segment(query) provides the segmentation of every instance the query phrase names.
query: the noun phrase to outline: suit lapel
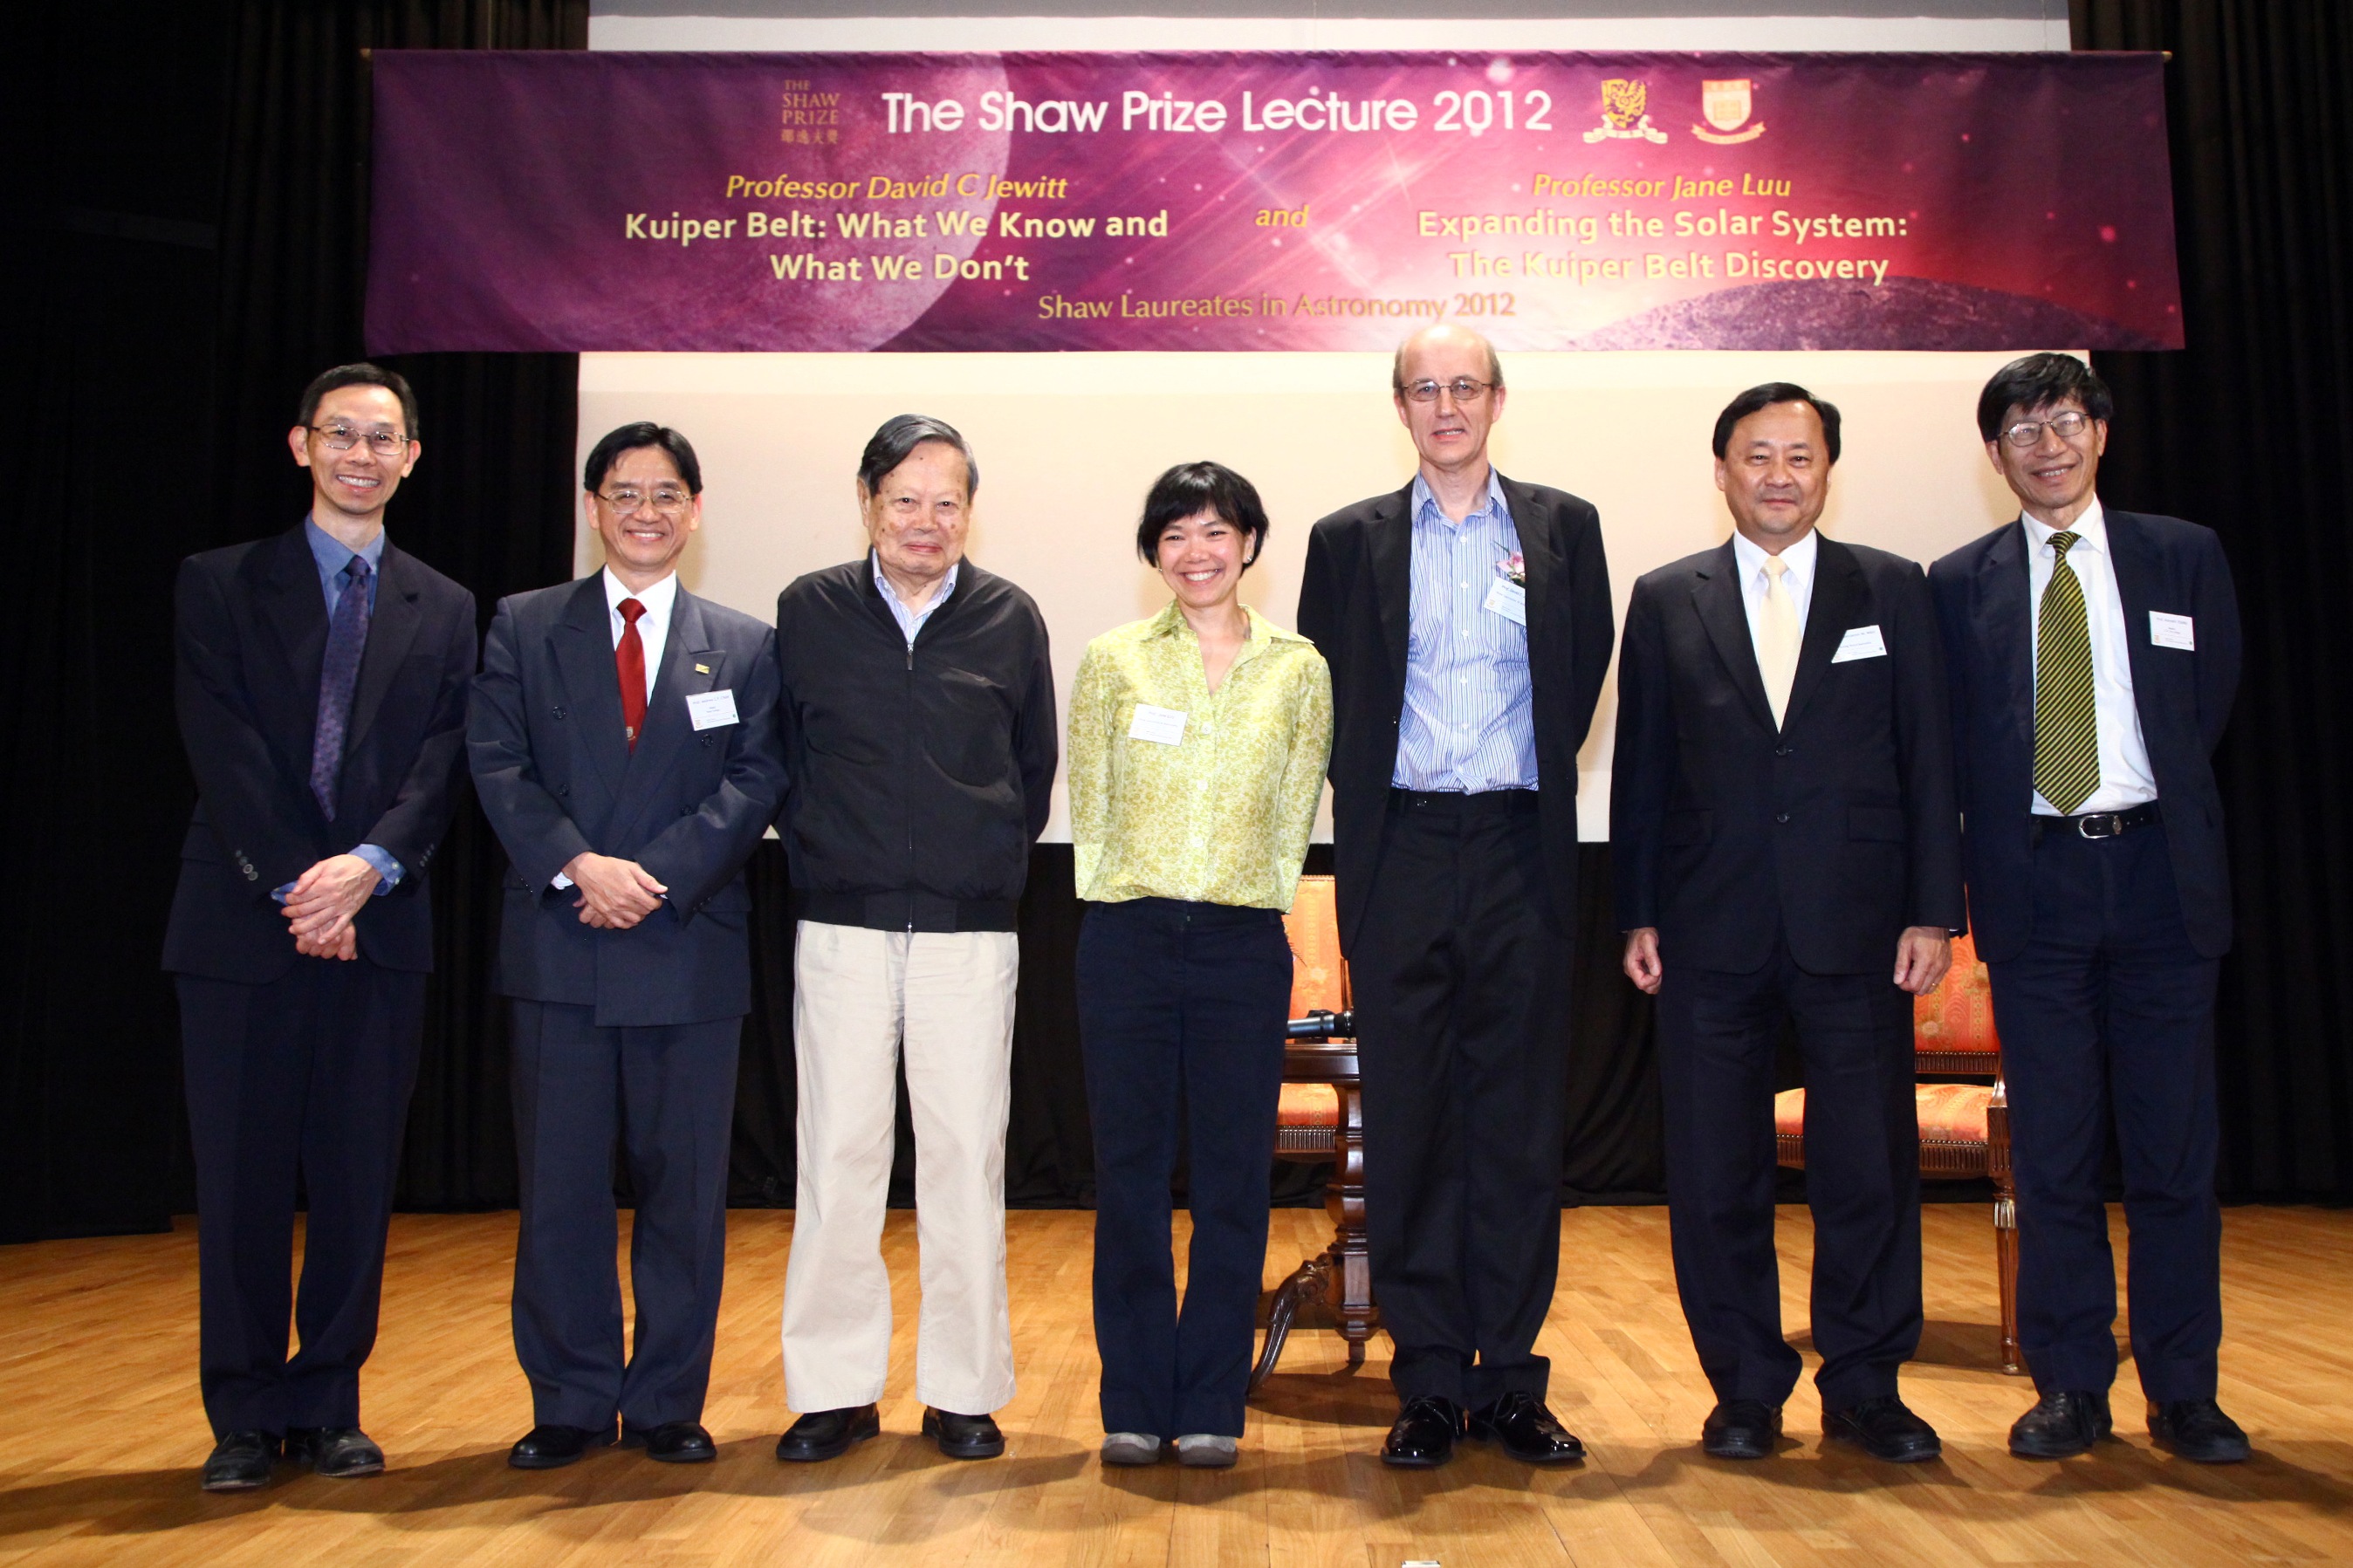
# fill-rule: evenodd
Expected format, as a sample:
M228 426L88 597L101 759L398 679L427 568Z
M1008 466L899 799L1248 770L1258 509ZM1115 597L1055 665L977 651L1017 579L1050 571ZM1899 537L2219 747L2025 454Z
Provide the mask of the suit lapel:
M1818 533L1816 573L1799 660L1782 729L1789 729L1822 680L1843 636L1868 608L1869 592L1859 564L1847 548Z
M1974 603L1975 635L1999 683L2007 689L2001 706L2015 724L2020 741L2031 752L2034 697L2030 629L2032 613L2025 532L2022 521L2012 521L1993 542L1981 561Z
M551 651L574 717L585 729L586 749L609 798L619 795L628 756L620 702L617 670L601 571L579 581L550 636Z
M388 544L383 553L375 608L372 614L346 742L347 755L367 732L385 694L412 646L422 623L420 576L414 560Z
M643 731L634 751L628 753L620 797L613 822L625 831L655 795L693 739L686 705L688 694L712 690L725 676L723 658L707 646L709 638L701 602L681 586L676 592L663 652L649 701Z
M1371 565L1379 619L1396 691L1404 692L1409 647L1411 572L1411 483L1388 500L1383 510L1375 516L1368 529Z
M1741 592L1739 571L1731 543L1727 541L1698 574L1692 588L1694 609L1734 683L1757 721L1769 732L1776 729L1758 666Z

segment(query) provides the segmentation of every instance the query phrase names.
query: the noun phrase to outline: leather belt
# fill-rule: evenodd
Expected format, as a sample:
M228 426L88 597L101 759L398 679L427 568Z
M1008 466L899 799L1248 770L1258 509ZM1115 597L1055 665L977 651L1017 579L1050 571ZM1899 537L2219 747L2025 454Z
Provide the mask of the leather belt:
M2086 814L2063 817L2054 817L2037 815L2033 819L2037 843L2051 826L2064 824L2071 827L2074 835L2085 839L2099 839L2119 837L2131 829L2155 824L2161 820L2158 802L2150 801L2120 812Z

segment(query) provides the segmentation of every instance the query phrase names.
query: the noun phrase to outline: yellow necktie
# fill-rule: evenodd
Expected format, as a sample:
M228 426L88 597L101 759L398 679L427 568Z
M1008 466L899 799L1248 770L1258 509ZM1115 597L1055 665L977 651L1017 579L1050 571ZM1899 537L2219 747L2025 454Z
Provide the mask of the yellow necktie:
M1802 637L1801 625L1785 577L1788 568L1779 555L1768 555L1764 562L1767 584L1758 625L1757 658L1766 693L1777 727L1782 723L1793 685Z

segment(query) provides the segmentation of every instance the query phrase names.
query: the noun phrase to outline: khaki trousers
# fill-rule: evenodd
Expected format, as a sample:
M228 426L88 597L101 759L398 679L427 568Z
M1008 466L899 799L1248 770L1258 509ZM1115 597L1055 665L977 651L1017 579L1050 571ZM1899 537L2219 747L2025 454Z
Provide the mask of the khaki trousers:
M963 1415L996 1412L1015 1395L1006 1276L1004 1165L1018 956L1015 932L890 932L805 921L796 928L795 1033L798 1090L797 1211L782 1311L782 1350L788 1407L798 1414L875 1403L885 1390L892 1327L891 1282L879 1248L892 1158L896 1066L902 1047L916 1145L920 1303L915 1393L925 1405Z

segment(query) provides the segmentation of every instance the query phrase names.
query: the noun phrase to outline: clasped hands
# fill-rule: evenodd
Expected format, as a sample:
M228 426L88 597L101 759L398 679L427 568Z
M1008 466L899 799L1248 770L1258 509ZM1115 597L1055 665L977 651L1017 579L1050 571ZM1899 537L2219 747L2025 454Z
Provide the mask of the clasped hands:
M1936 992L1951 963L1950 933L1936 926L1907 927L1899 939L1892 983L1898 988L1915 995ZM1655 995L1663 977L1656 928L1645 927L1627 931L1621 968L1630 981L1643 993Z
M282 907L299 954L348 962L356 958L353 917L371 897L382 878L377 868L357 855L342 853L311 866L291 886Z
M574 901L582 923L603 929L625 930L632 928L660 906L668 889L635 861L584 851L565 866L563 874L574 883L578 895Z

